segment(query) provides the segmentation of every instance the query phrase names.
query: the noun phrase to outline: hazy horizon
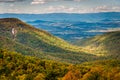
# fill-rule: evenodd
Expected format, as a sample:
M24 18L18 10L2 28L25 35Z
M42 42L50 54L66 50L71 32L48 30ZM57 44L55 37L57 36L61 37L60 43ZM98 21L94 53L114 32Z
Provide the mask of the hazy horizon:
M73 13L61 12L57 12L59 13L53 12L54 13L50 12L52 13L0 13L1 14L33 14L37 15L38 14L91 14L104 13L120 13L120 12L97 12L85 13Z

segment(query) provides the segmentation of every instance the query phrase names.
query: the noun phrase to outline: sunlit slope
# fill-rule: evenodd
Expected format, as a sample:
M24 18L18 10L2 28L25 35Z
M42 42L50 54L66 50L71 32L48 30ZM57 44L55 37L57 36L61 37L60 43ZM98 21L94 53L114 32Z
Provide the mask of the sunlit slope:
M59 48L61 50L57 50L60 51L64 50L77 51L77 50L80 51L79 48L76 47L69 44L63 40L59 38L55 37L48 33L42 30L38 29L35 28L17 19L13 18L7 18L5 19L0 19L0 34L3 36L5 36L12 39L12 33L11 35L12 29L13 28L15 28L17 31L16 36L17 34L16 41L17 41L21 43L23 43L32 47L36 48L40 47L38 48L42 48L40 49L44 51L48 51L52 52L52 50L55 46L56 50ZM48 50L45 49L47 48Z
M102 35L99 35L89 39L83 40L85 41L79 41L75 43L78 44L82 46L85 50L86 51L90 52L94 54L101 55L110 55L118 57L120 57L120 31L116 31L112 32L109 32Z
M1 38L0 44L1 47L6 48L10 50L13 50L19 52L23 54L25 54L29 55L29 53L33 55L34 56L50 59L61 61L76 63L78 63L86 61L99 59L99 57L89 54L88 54L83 51L81 51L81 48L76 46L74 46L70 44L59 38L52 35L47 32L40 29L38 29L21 21L21 20L14 18L6 18L4 19L0 19L0 34ZM13 34L12 33L13 27L16 32L16 37L13 38ZM7 40L9 41L6 41Z

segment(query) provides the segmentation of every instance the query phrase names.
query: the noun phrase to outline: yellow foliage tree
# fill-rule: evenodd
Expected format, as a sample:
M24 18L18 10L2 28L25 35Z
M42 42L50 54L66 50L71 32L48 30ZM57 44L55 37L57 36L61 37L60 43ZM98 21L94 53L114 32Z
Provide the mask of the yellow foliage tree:
M45 76L41 73L40 73L33 79L36 80L44 80Z

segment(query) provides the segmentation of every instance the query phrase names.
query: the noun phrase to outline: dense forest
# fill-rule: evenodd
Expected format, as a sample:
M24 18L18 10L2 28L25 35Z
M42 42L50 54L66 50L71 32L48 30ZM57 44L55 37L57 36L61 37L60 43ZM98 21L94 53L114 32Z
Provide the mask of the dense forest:
M11 52L5 49L0 49L0 80L119 80L120 78L120 60L104 60L92 62L88 62L81 64L74 65L72 64L58 62L50 60L46 60L40 59L33 57L28 56L24 56L19 53L13 52Z

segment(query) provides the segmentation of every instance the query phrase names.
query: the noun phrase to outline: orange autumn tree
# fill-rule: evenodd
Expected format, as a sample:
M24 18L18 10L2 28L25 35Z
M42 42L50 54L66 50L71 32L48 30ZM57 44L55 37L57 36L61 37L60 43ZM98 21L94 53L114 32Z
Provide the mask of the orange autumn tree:
M78 80L82 77L81 73L77 70L73 71L70 71L64 76L62 80Z

